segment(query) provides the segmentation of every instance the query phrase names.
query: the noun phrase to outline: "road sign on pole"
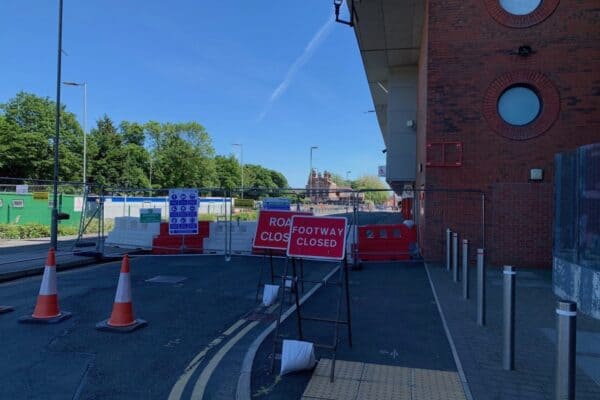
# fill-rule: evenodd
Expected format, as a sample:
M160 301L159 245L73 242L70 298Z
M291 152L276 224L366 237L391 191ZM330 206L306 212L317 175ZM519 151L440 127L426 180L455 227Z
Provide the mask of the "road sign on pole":
M198 191L195 189L169 189L169 235L194 235L198 234Z
M310 216L296 215L292 217L290 232L290 238L288 243L287 254L288 257L310 258L329 260L343 260L345 255L347 219L342 217L318 217Z

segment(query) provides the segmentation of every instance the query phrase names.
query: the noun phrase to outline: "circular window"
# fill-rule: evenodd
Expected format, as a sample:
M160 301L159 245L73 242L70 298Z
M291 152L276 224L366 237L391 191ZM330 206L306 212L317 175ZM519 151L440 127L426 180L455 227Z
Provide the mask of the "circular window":
M560 0L483 0L490 15L494 19L499 23L505 26L515 28L526 28L537 24L550 17L559 4Z
M503 120L509 124L518 126L522 126L530 123L536 119L540 113L541 105L539 97L531 88L524 86L514 86L506 90L500 97L498 101L498 112Z
M499 0L501 7L507 12L514 15L526 15L532 13L540 4L543 0Z
M560 98L557 90L549 78L537 71L520 70L507 73L499 76L490 84L483 98L482 113L491 128L501 136L514 140L527 140L539 136L550 128L557 119L560 107Z

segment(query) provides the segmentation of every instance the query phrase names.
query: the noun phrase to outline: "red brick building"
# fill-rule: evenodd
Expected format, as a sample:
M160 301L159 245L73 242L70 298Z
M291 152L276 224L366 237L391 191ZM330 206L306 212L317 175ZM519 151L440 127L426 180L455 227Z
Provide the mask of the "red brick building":
M493 265L512 264L520 266L551 267L552 243L554 154L600 140L600 10L597 0L429 0L349 0L350 9L354 3L354 27L387 151L387 181L399 193L407 182L424 191L418 197L418 221L425 258L442 260L445 227L451 227L480 248L484 232L488 259ZM482 203L482 194L485 198L485 219Z

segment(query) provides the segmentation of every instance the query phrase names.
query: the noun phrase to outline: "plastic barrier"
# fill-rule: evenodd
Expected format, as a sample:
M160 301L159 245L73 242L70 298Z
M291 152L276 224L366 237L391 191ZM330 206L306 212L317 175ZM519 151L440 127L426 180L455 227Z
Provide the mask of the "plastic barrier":
M204 245L204 241L209 235L209 221L198 221L199 229L197 235L169 235L169 230L168 223L161 223L159 232L161 233L153 239L152 246L152 254L169 254L192 253L203 253Z
M232 253L250 253L252 250L252 245L257 225L257 221L243 221L241 222L233 222L231 225L231 247L230 249ZM210 225L210 235L204 242L204 251L210 253L215 252L224 253L227 234L226 230L228 223L222 222L212 222Z
M395 224L393 225L367 225L358 227L358 235L357 256L360 261L384 261L407 260L411 259L411 248L415 245L417 240L416 227L409 227L404 224Z
M139 223L139 217L116 217L114 228L108 235L105 244L113 245L122 247L126 247L147 249L151 249L153 245L153 238L160 233L160 223Z

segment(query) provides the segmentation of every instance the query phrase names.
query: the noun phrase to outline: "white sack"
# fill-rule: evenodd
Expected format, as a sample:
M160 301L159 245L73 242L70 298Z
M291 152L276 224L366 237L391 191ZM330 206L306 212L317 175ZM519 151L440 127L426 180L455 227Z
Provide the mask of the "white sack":
M284 340L283 345L281 359L281 368L280 375L302 370L311 369L315 366L316 362L313 343L294 340Z
M262 302L265 307L267 307L271 305L276 301L278 293L279 287L280 286L276 285L265 284L264 287L262 299Z

